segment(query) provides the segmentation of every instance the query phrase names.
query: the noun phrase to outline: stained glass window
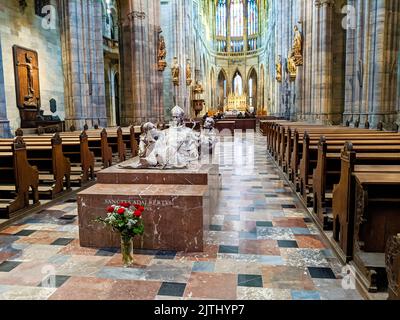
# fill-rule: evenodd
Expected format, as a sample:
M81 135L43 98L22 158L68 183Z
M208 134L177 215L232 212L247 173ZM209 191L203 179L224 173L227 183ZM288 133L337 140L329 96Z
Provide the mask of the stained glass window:
M257 1L255 0L248 0L248 34L250 35L254 35L258 33L258 14Z
M217 36L221 36L226 37L227 33L226 22L227 13L226 0L218 0L216 18L216 31Z
M243 23L244 13L244 7L243 0L232 0L230 9L231 19L231 36L234 37L239 37L243 36L243 31L244 27Z

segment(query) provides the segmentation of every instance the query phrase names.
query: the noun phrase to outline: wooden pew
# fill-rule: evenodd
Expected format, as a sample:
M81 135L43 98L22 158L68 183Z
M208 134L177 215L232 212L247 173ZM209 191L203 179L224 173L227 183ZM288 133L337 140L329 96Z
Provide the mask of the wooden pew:
M341 150L346 141L342 140L333 140L327 141L325 137L321 137L318 146L317 166L314 170L312 180L313 184L312 191L312 196L313 210L319 219L324 228L330 230L332 227L332 220L330 215L331 203L332 199L330 196L334 185L340 181L341 165ZM358 135L356 140L352 140L352 148L358 155L357 164L392 165L399 163L400 149L400 140L388 140L377 136L372 140L358 140ZM382 153L379 157L370 158L370 153ZM395 152L394 156L390 155Z
M39 205L39 194L38 190L39 180L39 173L37 168L30 165L27 159L26 145L25 144L22 137L16 137L15 139L8 142L3 139L0 148L0 218L7 219L11 218L21 210L29 208L33 206ZM29 200L30 188L32 192L33 204L31 205Z
M395 236L392 236L389 240L387 245L385 257L386 261L386 269L388 280L388 286L389 300L400 300L400 233Z
M70 185L71 165L68 158L64 156L62 149L62 140L58 132L51 137L42 136L38 137L29 136L24 139L27 146L27 158L29 163L37 167L39 171L39 192L40 196L54 198L59 195L65 190L70 190Z
M118 158L121 163L122 162L126 161L127 157L126 145L125 145L123 137L122 129L123 128L120 127L116 128L109 128L105 130L107 130L107 134L108 144L111 148L114 155L115 154Z
M357 155L350 143L346 143L345 147L341 155L341 169L340 180L338 184L334 186L333 193L332 207L333 217L333 239L337 242L346 261L350 261L353 257L353 237L355 216L356 204L355 188L356 184L354 176L357 173L386 173L384 172L395 173L400 172L399 165L381 166L374 164L387 158L389 162L392 157L393 162L398 164L400 159L400 154L392 155L385 154L365 155L361 154ZM364 166L367 161L370 163ZM360 161L363 165L359 165ZM364 160L361 160L364 155Z
M71 137L67 140L63 135L63 154L68 157L71 163L71 182L81 185L95 178L95 157L93 152L89 148L89 142L87 133L84 131L77 137Z
M138 154L140 134L141 134L141 126L135 126L131 125L131 126L126 128L122 128L122 134L123 140L127 149L130 149L130 157L136 157Z
M299 168L300 169L299 176L299 189L305 201L309 202L308 193L309 195L309 190L312 190L312 174L317 165L318 155L318 145L320 137L316 140L312 140L312 141L307 131L303 136L301 158ZM335 140L336 147L332 145L332 151L334 147L340 152L341 147L348 138L352 138L357 134L357 140L365 140L367 144L372 144L372 140L396 140L395 144L399 143L400 135L390 136L394 139L388 139L389 136L385 135L381 136L381 133L359 132L355 132L351 134L346 133L342 135L335 133L331 135L326 134L326 138ZM377 150L389 152L394 149L387 146L383 146L374 148ZM387 143L382 142L382 144L391 144L392 142L388 141ZM357 147L361 152L363 147ZM368 152L368 147L365 148ZM362 144L361 141L358 143Z
M391 237L397 235L400 231L399 207L400 203L400 173L356 173L353 174L355 179L356 189L355 195L356 205L354 224L354 244L353 246L354 264L356 268L361 276L361 284L371 292L377 292L387 288L388 282L386 273L385 256L386 244Z
M93 152L95 159L95 172L113 165L113 157L112 150L108 142L108 134L106 130L95 129L97 130L89 130L85 132L88 136L88 146L90 151ZM79 140L79 132L67 132L65 133L61 133L61 137L62 137L64 141L75 141Z

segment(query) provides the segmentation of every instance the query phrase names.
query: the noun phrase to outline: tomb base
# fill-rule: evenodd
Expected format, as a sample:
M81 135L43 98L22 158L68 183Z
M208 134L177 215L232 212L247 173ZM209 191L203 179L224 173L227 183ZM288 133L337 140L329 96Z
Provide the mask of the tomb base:
M140 239L136 239L134 245L135 249L172 250L190 252L203 252L203 234L210 224L210 195L208 185L161 185L123 184L118 186L110 184L96 184L96 185L79 193L78 200L80 246L84 247L107 248L120 248L120 236L94 220L98 217L106 217L106 207L113 204L117 204L122 201L128 201L141 204L146 208L143 216L145 228L145 233Z

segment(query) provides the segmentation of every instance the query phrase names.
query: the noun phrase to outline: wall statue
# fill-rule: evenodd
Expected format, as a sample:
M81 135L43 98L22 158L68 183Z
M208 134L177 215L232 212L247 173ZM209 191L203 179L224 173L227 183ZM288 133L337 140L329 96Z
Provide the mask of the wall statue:
M167 54L165 41L163 36L160 36L159 40L158 57L158 70L160 71L164 71L167 65L166 60L165 62L166 56Z
M282 60L280 55L279 54L276 64L276 79L278 82L282 82Z
M294 38L292 48L291 56L294 62L297 67L303 65L303 39L302 35L297 26L294 26Z
M179 82L180 68L177 57L174 57L174 59L173 64L171 68L172 74L172 79L173 83L175 86L179 86Z
M295 81L295 80L297 76L297 67L295 62L292 56L289 56L287 60L287 71L289 75L290 81Z
M187 86L190 86L192 83L192 73L190 64L190 60L188 58L186 65L186 82Z

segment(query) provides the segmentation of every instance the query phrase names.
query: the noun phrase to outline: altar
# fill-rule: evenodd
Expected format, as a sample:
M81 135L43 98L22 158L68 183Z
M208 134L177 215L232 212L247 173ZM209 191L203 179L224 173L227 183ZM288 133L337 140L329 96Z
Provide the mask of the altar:
M226 105L224 107L224 112L230 113L231 112L246 112L248 106L247 105L247 97L245 94L243 95L229 94Z

